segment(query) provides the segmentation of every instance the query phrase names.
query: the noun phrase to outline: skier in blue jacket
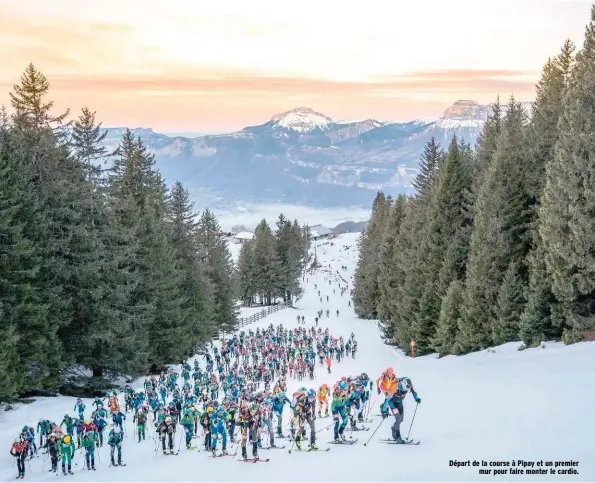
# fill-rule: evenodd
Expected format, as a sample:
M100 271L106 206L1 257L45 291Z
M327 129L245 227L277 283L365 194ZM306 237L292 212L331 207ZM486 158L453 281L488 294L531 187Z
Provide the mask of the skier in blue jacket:
M402 377L398 379L398 387L396 392L391 397L387 399L383 406L382 411L383 414L392 413L395 419L395 422L391 428L393 438L397 443L404 444L408 442L402 439L400 431L400 426L403 420L404 414L403 400L410 391L417 404L421 404L421 400L415 390L409 377Z
M291 401L288 398L284 392L279 392L275 397L273 403L273 411L277 417L277 437L284 437L282 432L283 410L286 403L291 405Z

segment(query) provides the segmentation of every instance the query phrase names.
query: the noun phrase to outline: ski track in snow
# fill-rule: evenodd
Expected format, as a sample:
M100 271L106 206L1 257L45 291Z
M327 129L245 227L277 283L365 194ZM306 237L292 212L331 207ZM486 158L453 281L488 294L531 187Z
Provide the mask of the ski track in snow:
M329 446L331 451L312 454L284 450L260 452L261 458L271 458L267 464L243 465L231 458L210 458L208 453L182 450L175 459L155 453L154 431L150 430L148 440L139 444L133 437L132 413L127 414L123 456L126 467L109 467L109 446L96 450L96 472L83 469L83 452L77 450L73 464L74 476L57 476L48 472L50 462L43 454L27 463L25 479L31 481L55 481L63 478L76 481L383 481L595 481L594 446L595 424L592 417L592 405L595 400L595 344L587 342L565 347L559 343L548 343L545 347L518 352L519 343L511 343L495 348L495 352L482 352L460 357L449 356L438 360L435 355L411 359L382 343L375 322L357 319L348 304L348 294L341 297L336 282L330 287L324 279L331 269L335 280L337 272L352 285L351 277L357 261L356 234L345 234L334 240L334 246L318 242L318 257L325 268L309 275L304 297L296 303L296 309L281 310L250 326L253 330L271 324L295 327L297 314L304 315L310 328L318 309L331 309L331 317L322 319L321 328L329 327L334 336L348 338L353 331L359 344L356 360L349 358L333 364L331 376L318 365L315 381L289 381L288 395L302 385L317 387L322 383L333 384L341 377L366 372L375 380L387 366L392 366L398 376L410 376L422 400L410 436L423 442L418 447L383 444L376 441L390 437L391 419L384 422L366 448L364 444L382 419L376 416L369 432L356 433L359 442L352 446L329 445L333 431L324 429L317 436L321 450ZM8 453L9 446L25 424L36 427L41 416L60 423L65 413L74 414L75 397L38 398L34 404L16 406L14 410L0 413L0 441L5 451L0 454L0 480L13 482L17 472L14 460ZM449 468L449 459L499 461L523 460L578 461L579 475L529 475L479 476L476 468ZM405 402L405 420L402 426L403 435L407 435L415 407L413 400L409 395ZM331 302L320 304L315 282L325 301L328 294ZM319 419L317 429L325 427L331 419ZM90 414L92 399L86 399L86 416ZM284 427L288 425L290 411L286 407ZM370 415L378 415L379 399ZM142 388L142 378L132 386L136 389ZM341 271L341 265L347 265L347 272Z

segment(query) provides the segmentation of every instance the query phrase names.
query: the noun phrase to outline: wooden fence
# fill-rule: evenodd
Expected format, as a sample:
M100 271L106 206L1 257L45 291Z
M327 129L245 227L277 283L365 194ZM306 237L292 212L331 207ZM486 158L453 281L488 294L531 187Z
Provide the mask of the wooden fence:
M240 328L260 320L278 311L286 308L292 306L284 302L280 302L280 303L273 305L263 307L263 309L257 312L250 316L244 317L239 317L237 320L236 330ZM217 332L214 337L214 340L219 340L220 336L226 334L224 333Z

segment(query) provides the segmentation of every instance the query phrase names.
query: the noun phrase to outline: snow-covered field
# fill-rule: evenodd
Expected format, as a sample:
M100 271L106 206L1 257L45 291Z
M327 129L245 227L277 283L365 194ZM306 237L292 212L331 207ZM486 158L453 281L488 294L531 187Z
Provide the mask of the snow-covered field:
M211 459L207 453L183 450L174 458L155 453L155 443L151 438L139 444L133 438L132 414L128 415L123 451L126 467L109 467L109 448L99 448L100 463L96 460L97 472L83 470L83 455L78 451L75 457L74 477L49 474L49 462L43 455L27 464L26 480L49 481L65 478L81 481L437 481L595 481L595 422L592 411L595 400L595 343L583 343L566 347L557 343L519 352L517 343L506 344L488 352L438 359L433 355L410 360L382 343L375 323L357 319L348 304L348 295L333 294L338 273L352 286L351 280L357 256L354 246L357 234L338 236L333 245L318 246L318 256L324 268L308 278L304 297L297 304L297 308L280 311L255 324L253 328L282 323L285 327L294 327L297 314L304 315L310 324L319 309L331 309L331 318L322 320L322 327L328 326L333 335L348 338L353 331L359 344L357 357L333 365L331 376L318 368L316 380L305 383L317 387L323 383L331 384L341 377L367 372L374 380L390 365L397 375L411 377L421 399L410 436L422 441L418 446L389 445L377 441L390 436L390 420L383 422L374 437L372 433L382 420L377 416L367 432L354 433L360 440L352 446L328 445L333 433L324 429L317 435L320 448L331 447L329 452L262 451L261 457L271 457L267 464L243 464L231 458ZM65 413L73 414L74 398L38 398L35 403L0 413L0 442L6 450L0 457L0 480L12 481L18 472L7 449L25 424L36 426L41 416L59 422ZM558 474L558 470L567 470L568 466L559 466L548 475L479 475L477 466L450 466L451 460L497 462L573 462L578 474ZM415 404L410 397L405 402L404 436L408 432ZM303 384L290 379L288 394ZM325 428L329 419L317 420L317 429ZM329 294L330 303L319 303L318 288L325 301ZM324 278L330 275L334 278L331 286ZM378 414L378 400L371 415ZM341 316L333 315L338 308ZM134 386L140 389L142 380ZM502 466L487 466L493 470ZM351 250L341 249L350 244ZM340 271L343 264L348 270Z

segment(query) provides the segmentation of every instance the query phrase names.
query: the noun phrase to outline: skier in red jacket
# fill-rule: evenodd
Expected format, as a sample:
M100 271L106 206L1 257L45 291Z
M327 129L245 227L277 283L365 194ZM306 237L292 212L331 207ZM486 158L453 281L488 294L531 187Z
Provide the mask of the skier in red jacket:
M19 438L17 438L12 445L10 449L10 454L17 459L17 466L19 473L18 478L23 479L25 474L25 461L28 451L29 444L28 441L24 441Z

